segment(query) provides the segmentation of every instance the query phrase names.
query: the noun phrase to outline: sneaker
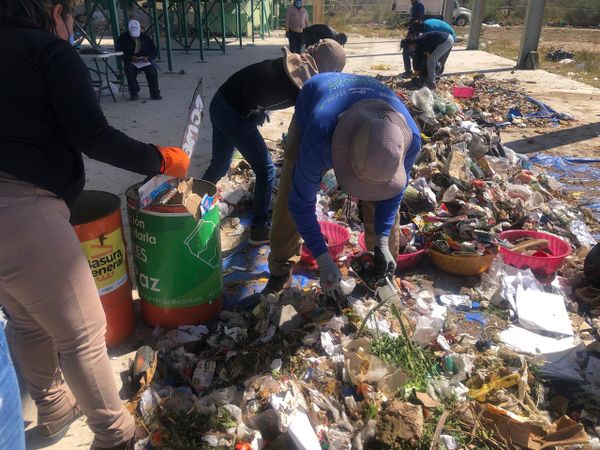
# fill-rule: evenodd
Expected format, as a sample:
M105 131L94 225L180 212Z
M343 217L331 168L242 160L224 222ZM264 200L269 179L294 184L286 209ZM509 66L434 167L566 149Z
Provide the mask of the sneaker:
M153 100L161 100L162 98L163 97L159 94L152 94L150 98Z
M267 223L256 227L251 227L250 236L248 243L253 246L261 246L269 243L269 239L270 227Z
M48 424L42 425L38 425L36 428L37 433L42 436L46 438L51 438L62 434L66 432L71 424L73 422L81 415L81 411L78 405L76 405L66 414L60 419Z
M401 76L399 77L406 78L410 78L412 77L414 72L412 70L408 70L399 75Z
M135 93L137 94L130 94L130 101L134 101L139 100L139 94Z
M280 293L291 278L290 273L285 275L279 276L270 275L267 283L265 287L261 293L261 296L267 296L270 294L276 294Z

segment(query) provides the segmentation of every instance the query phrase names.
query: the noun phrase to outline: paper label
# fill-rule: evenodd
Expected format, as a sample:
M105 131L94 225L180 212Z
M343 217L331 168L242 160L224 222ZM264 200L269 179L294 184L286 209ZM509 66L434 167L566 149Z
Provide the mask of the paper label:
M100 296L107 294L117 289L126 283L128 277L125 252L121 228L119 228L108 234L102 235L95 239L80 243L87 259Z

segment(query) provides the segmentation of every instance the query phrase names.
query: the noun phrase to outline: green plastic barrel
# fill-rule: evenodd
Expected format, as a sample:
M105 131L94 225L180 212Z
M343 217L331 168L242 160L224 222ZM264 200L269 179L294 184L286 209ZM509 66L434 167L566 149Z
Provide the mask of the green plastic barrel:
M155 205L145 209L137 209L139 197L137 191L141 184L136 184L128 189L126 193L136 280L141 301L141 310L144 321L149 325L171 328L186 324L195 324L208 321L215 317L222 309L223 274L222 270L219 217L219 211L216 206L208 212L198 221L182 206L179 194L167 205ZM216 193L216 186L206 181L194 180L193 192L201 196L205 194L213 197Z

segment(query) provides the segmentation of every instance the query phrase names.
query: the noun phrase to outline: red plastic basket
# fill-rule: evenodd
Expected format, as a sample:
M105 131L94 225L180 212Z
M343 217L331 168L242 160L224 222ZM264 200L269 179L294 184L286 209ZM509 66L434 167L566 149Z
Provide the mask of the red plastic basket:
M506 248L500 246L500 252L506 264L516 267L520 269L530 268L534 273L548 276L554 274L562 265L566 258L571 252L571 247L569 243L560 237L548 233L529 230L509 230L501 233L499 237L503 240L507 240L513 242L521 238L526 237L537 239L544 239L548 240L550 254L544 257L523 255Z
M426 252L425 248L416 252L405 254L399 254L396 261L397 263L397 270L407 270L420 262ZM359 245L363 251L367 251L365 234L364 232L359 235L358 240Z
M459 98L472 98L476 92L475 88L470 87L466 86L455 86L453 89L453 93L454 97Z
M350 238L350 232L345 227L335 223L329 222L319 222L321 232L326 239L329 255L336 261L343 251ZM316 265L316 261L311 251L303 244L301 254L301 262L311 265Z

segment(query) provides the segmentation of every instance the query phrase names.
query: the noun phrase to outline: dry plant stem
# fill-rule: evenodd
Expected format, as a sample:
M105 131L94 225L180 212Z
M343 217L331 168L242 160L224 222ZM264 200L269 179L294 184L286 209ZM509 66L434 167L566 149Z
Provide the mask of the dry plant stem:
M387 302L392 296L390 296L382 301L376 305L370 310L369 311L363 320L360 327L358 332L358 336L362 335L363 332L367 322L374 313L384 306Z
M450 413L448 410L447 410L442 413L438 422L430 445L429 450L437 450L441 434L443 430L447 419Z

